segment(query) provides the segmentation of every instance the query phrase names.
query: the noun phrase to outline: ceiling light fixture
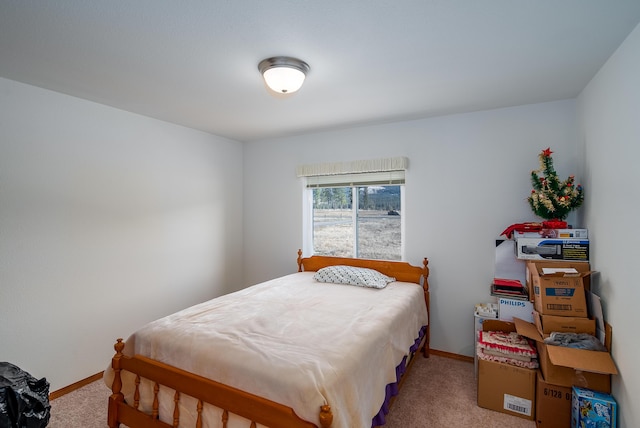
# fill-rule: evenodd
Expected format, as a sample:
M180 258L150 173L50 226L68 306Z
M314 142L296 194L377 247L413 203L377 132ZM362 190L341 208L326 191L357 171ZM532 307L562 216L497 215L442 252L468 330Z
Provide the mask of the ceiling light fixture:
M293 93L300 89L305 79L307 73L310 69L309 65L303 61L290 57L281 56L264 59L259 63L258 68L264 79L268 87L275 92L282 94L288 94Z

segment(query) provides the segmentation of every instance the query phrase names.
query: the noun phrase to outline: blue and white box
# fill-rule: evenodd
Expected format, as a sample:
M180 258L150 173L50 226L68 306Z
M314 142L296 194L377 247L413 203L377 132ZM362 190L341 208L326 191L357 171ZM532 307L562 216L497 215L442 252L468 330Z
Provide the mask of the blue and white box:
M515 241L520 238L545 238L574 239L588 239L588 229L542 229L542 230L531 232L533 231L526 231L522 232L514 231L513 237Z
M516 257L521 260L554 260L577 261L589 261L589 239L563 239L541 238L519 238L516 242Z
M617 404L612 395L584 388L572 386L572 407L571 428L617 428Z

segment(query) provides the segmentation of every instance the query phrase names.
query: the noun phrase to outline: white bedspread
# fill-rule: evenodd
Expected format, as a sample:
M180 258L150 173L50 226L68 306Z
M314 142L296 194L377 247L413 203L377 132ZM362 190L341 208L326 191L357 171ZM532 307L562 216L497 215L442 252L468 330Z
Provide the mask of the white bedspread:
M127 339L124 353L128 355L140 354L292 407L301 418L317 424L320 406L326 403L332 407L335 428L370 428L372 418L379 410L385 398L385 386L396 380L395 368L414 342L421 327L428 323L422 288L414 283L392 282L384 290L316 282L312 277L315 272L300 272L262 283L194 306L148 324Z

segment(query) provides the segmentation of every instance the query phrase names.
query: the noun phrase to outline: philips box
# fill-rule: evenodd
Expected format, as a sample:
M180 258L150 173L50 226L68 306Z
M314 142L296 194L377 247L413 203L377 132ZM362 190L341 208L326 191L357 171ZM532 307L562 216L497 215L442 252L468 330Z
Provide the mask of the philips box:
M512 322L514 317L522 319L528 322L534 322L533 314L534 308L533 302L526 300L514 299L501 297L498 301L498 314L500 320Z
M580 261L589 261L589 239L563 239L541 238L519 238L516 242L516 255L518 259L529 260L557 260Z
M614 398L609 394L573 386L572 391L572 405L571 428L591 427L604 428L617 428L617 404Z

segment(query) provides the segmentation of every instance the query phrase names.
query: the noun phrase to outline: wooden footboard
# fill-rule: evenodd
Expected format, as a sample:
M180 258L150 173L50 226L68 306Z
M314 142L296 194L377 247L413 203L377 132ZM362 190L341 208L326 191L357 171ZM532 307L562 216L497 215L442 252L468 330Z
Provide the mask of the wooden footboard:
M116 353L112 360L114 376L108 410L108 424L110 428L117 428L122 424L137 428L165 428L178 427L180 419L179 406L181 393L197 399L197 406L194 410L197 414L196 428L202 428L204 423L202 415L204 403L209 403L223 410L220 426L225 427L230 412L252 421L248 428L254 428L258 423L270 427L312 428L317 426L298 417L291 408L260 397L139 355L130 357L123 354L124 344L119 338L115 346ZM175 390L173 420L171 424L159 420L159 406L158 393L161 385ZM142 378L155 382L152 413L148 414L140 410L140 393L139 386ZM135 390L133 403L126 403L122 391L122 373L123 369L136 375ZM325 404L319 411L320 428L330 428L333 418L330 406Z

